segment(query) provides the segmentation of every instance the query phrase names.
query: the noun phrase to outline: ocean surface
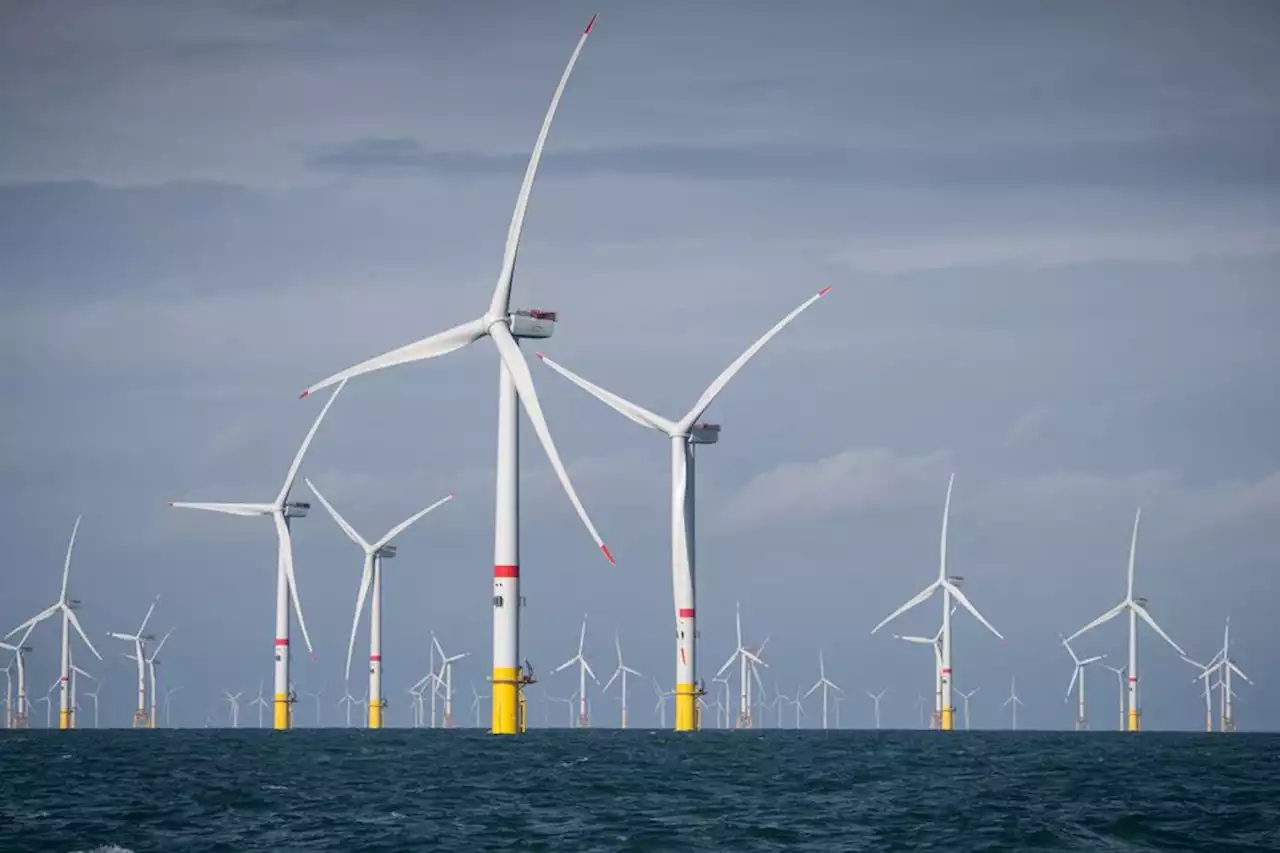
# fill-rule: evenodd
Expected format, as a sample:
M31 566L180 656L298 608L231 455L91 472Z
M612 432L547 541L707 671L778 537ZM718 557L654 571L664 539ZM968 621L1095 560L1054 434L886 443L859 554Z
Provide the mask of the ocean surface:
M513 740L465 730L298 730L282 733L242 730L0 731L0 851L483 851L513 849L557 851L944 851L1100 850L1280 851L1280 735L972 732L945 736L927 732L710 732L680 737L667 732L538 730Z

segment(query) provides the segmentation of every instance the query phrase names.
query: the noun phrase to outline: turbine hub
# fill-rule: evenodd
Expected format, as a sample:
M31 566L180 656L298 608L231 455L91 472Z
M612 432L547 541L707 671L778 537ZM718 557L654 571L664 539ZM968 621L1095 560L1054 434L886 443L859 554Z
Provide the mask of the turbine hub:
M375 556L381 559L390 559L395 557L397 552L397 546L393 545L384 545L375 552Z
M703 423L696 424L690 429L689 436L690 443L695 444L714 444L718 442L721 429L721 425L708 423Z

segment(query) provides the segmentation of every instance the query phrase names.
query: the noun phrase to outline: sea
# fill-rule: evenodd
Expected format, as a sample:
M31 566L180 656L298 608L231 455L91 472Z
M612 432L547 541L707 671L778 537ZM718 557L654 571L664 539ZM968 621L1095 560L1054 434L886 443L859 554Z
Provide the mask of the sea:
M535 730L520 738L495 738L477 730L162 730L0 731L0 852L295 851L821 851L1280 851L1280 734L973 732L776 731L675 733L634 730Z

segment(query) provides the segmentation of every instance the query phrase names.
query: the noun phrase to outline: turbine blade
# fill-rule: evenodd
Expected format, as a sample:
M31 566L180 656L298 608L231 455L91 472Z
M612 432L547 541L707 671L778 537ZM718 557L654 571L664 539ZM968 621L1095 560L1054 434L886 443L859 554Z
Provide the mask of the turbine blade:
M1141 508L1139 507L1136 512L1131 542L1131 547L1129 556L1127 578L1127 596L1129 600L1133 600L1135 566L1136 546L1141 515Z
M758 351L762 348L778 333L795 319L798 315L831 290L831 287L826 287L800 304L759 338L733 362L708 386L692 409L681 419L678 425L681 431L689 429L701 416L727 384Z
M676 425L665 418L626 400L598 386L570 371L543 353L535 353L537 358L556 372L632 421L644 427L656 429L669 434L675 431Z
M951 499L955 476L954 471L950 476L944 507L944 512L940 540L940 561L939 580L945 580L946 576L948 530Z
M872 629L871 634L875 634L883 627L907 611L927 600L939 586L939 582L935 581L926 587L919 593L896 610L883 620Z
M607 691L611 685L622 671L622 667L618 667L606 682L602 688L602 692Z
M1080 673L1081 666L1077 666L1073 668L1073 673L1066 694L1064 698L1064 702L1070 698L1071 693L1074 688Z
M819 680L803 695L802 699L807 699L809 696L823 685L823 680Z
M67 590L70 564L75 541L79 525L83 516L77 516L69 542L64 562L64 570L60 595L60 601L65 602L67 599Z
M168 503L171 508L187 508L245 517L251 517L269 514L272 510L272 506L267 504L245 503L210 502L187 502L180 501Z
M1144 607L1135 603L1133 606L1140 617L1155 631L1173 648L1181 655L1185 655L1185 651L1172 640L1157 624Z
M508 313L510 292L521 234L529 200L545 143L561 98L595 19L594 15L581 36L566 66L557 86L541 127L522 182L508 232L501 269L489 308L490 315L503 316Z
M146 625L149 621L149 620L160 597L158 594L150 605L139 630L136 636L140 638L144 635Z
M92 653L101 661L102 657L94 646L82 628L74 611L69 608L66 611L70 622L79 634Z
M583 658L582 660L584 669L585 669L595 683L599 684L598 680L592 669L587 661Z
M1253 683L1245 673L1237 667L1235 663L1228 660L1227 665L1230 669L1242 678L1248 683L1252 685Z
M426 515L454 498L454 492L449 494L423 509L394 527L383 537L371 547L376 550L387 544L413 524Z
M304 390L300 396L305 397L316 391L354 377L401 364L433 358L450 353L477 341L486 335L486 325L483 318L477 318L431 336L374 357L334 374Z
M552 670L552 674L562 671L571 665L577 662L577 657L573 657L559 666Z
M284 569L294 609L296 613L301 631L309 652L314 653L307 629L297 590L293 561L291 537L282 512L277 511L273 513L278 539L278 560Z
M279 507L287 500L301 464L306 453L320 425L329 410L345 386L346 380L342 379L338 384L334 391L326 401L320 412L311 426L293 459L281 489L276 498L275 506Z
M1086 625L1070 636L1065 639L1070 642L1088 631L1105 623L1123 612L1128 605L1127 600L1117 605Z
M28 620L20 624L5 635L5 640L26 628L27 632L17 645L22 646L30 632L40 622L52 616L60 611L60 604L55 604Z
M520 400L562 486L589 533L610 563L614 563L612 556L587 514L576 493L561 460L543 414L527 364L509 328L504 324L495 324L492 328L490 334L515 385Z
M149 661L154 662L158 656L165 643L169 637L176 629L172 629L166 633L150 656Z
M725 663L717 672L713 678L717 678L724 674L737 658L739 653L736 649L734 652Z
M359 534L337 511L328 501L309 478L303 478L306 484L329 514L349 538L366 551L376 550L375 546L370 546Z
M932 638L928 638L913 636L895 635L892 637L906 642L927 645L934 645L936 641Z
M960 589L949 581L945 581L944 585L953 597L979 621L989 630L999 638L1003 640L1003 636L985 619L960 590Z
M372 581L373 557L372 552L367 552L363 564L361 578L349 641L346 665L346 679L350 679L350 669L353 655L354 643L356 635L369 589Z
M579 656L582 656L585 642L585 633L587 622L586 616L584 614L584 619L581 627L579 647L578 652Z

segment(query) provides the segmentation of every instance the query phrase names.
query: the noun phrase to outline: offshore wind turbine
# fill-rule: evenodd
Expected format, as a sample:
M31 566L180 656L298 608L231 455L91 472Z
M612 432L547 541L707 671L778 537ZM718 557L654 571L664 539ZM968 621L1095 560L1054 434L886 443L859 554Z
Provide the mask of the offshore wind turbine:
M233 728L238 728L240 707L239 702L242 693L238 692L234 694L224 691L225 699L230 703L230 714L231 724Z
M61 649L60 690L60 706L59 729L69 729L74 727L74 710L70 695L71 654L70 643L70 627L74 627L88 647L98 659L103 659L85 634L74 611L80 605L78 600L68 598L69 569L78 528L82 517L78 516L74 525L66 553L60 596L57 602L9 632L3 639L7 639L20 631L26 630L24 637L29 636L31 627L58 614L62 616Z
M969 700L980 691L980 687L976 687L967 693L957 689L956 692L963 698L964 730L966 731L970 730L970 724L971 720L969 706Z
M446 655L434 633L431 634L432 641L441 658L441 665L439 673L434 676L434 680L444 688L444 728L453 728L452 699L453 695L452 684L452 664L469 655L469 651L450 656Z
M739 662L739 711L734 723L736 728L748 729L755 727L752 716L751 683L753 679L759 684L759 676L754 665L768 666L758 655L768 643L768 637L755 652L743 645L740 609L740 602L735 602L735 619L737 644L733 652L713 678L717 679L724 675L735 662ZM677 702L680 695L677 689Z
M625 730L628 726L627 689L627 675L631 674L640 677L644 676L636 670L625 665L623 659L620 643L620 636L615 632L615 642L618 659L618 666L602 688L602 692L606 692L611 684L620 676L621 708L621 728Z
M872 693L867 690L867 696L873 700L874 706L874 711L875 727L878 731L881 727L881 712L880 703L883 697L887 692L887 688L877 693Z
M802 312L832 289L827 287L805 301L759 338L718 376L704 391L693 407L678 420L672 421L604 389L581 377L541 353L536 356L554 370L631 421L664 434L669 439L672 477L671 534L673 589L677 631L676 680L676 731L691 731L697 729L696 698L704 693L696 679L696 612L695 579L696 574L695 517L695 445L717 443L721 429L718 424L698 423L707 409L727 384L758 351Z
M382 574L383 562L396 556L397 546L391 543L396 537L421 518L436 508L453 499L452 492L401 522L373 543L368 542L339 514L310 480L304 478L307 485L342 530L364 553L363 568L349 642L345 677L349 679L355 639L366 598L372 588L372 601L370 606L369 673L369 687L371 699L369 706L368 728L382 729L385 703L382 688Z
M1212 658L1208 664L1203 664L1187 656L1183 656L1183 660L1201 670L1201 675L1193 679L1192 683L1203 681L1203 694L1205 705L1205 732L1213 732L1212 700L1211 693L1210 680L1206 676L1216 669L1221 651Z
M1125 730L1125 681L1124 677L1127 667L1113 667L1107 664L1103 664L1103 667L1113 672L1117 676L1119 691L1119 731Z
M145 642L154 639L154 635L146 633L146 626L160 597L158 594L150 605L136 634L127 634L109 631L107 636L133 644L133 655L126 655L137 663L137 704L132 723L133 728L148 728L146 672Z
M1063 702L1069 701L1072 688L1078 684L1078 711L1075 726L1075 731L1084 731L1090 729L1086 714L1085 695L1085 668L1090 664L1103 660L1107 655L1093 656L1082 660L1076 654L1067 640L1063 637L1062 644L1072 658L1074 665L1073 674Z
M164 703L163 707L166 724L167 727L172 727L172 696L184 689L182 685L176 687L164 689Z
M1201 677L1208 686L1210 674L1218 673L1219 684L1215 685L1221 689L1221 713L1220 730L1224 732L1235 731L1235 725L1232 700L1236 695L1230 686L1232 673L1238 675L1248 683L1253 684L1246 674L1239 668L1230 654L1230 619L1228 618L1225 625L1223 645L1221 649L1204 669ZM1191 660L1183 655L1184 659Z
M656 677L652 677L652 681L657 699L654 710L655 714L658 714L660 718L660 728L666 728L666 723L665 718L666 700L671 697L676 695L674 691L663 691Z
M947 574L947 552L949 513L955 476L953 472L950 478L944 508L939 551L940 555L938 576L936 580L872 629L872 634L903 613L926 601L938 590L942 591L943 607L942 644L940 674L941 696L940 728L944 731L954 730L954 708L952 702L952 634L951 626L952 599L969 611L980 623L1003 641L1003 636L980 614L963 593L958 585L964 578Z
M943 663L942 648L942 637L945 626L941 626L932 638L894 634L893 637L909 643L927 645L931 647L934 653L935 693L935 705L930 727L934 729L941 728L942 709L944 705L943 701L942 678ZM953 607L951 611L953 615L957 608Z
M356 699L349 693L349 682L344 689L344 695L336 702L340 705L345 705L345 727L351 728L351 708L356 703Z
M264 724L264 713L268 705L263 694L263 683L260 679L259 690L257 696L249 703L250 707L258 707L258 728L263 728Z
M519 649L519 458L517 400L522 404L562 486L591 537L612 565L613 558L581 504L563 465L547 425L528 366L519 348L518 338L549 338L555 329L556 313L544 311L511 311L510 299L518 249L533 183L554 115L571 73L595 21L594 15L582 33L556 88L527 167L510 224L500 270L490 302L481 317L365 361L317 383L303 392L303 396L323 387L384 368L445 355L488 337L500 356L493 597L494 619L492 734L517 734L523 730L521 692L530 679L521 671Z
M18 686L17 695L17 708L16 713L12 708L8 708L8 727L21 729L27 727L27 711L30 705L27 695L24 657L26 653L32 651L32 647L25 644L36 623L32 622L26 626L26 630L15 644L11 644L0 642L0 648L14 652L14 657L10 664L16 664Z
M304 691L303 695L312 698L315 706L315 725L318 729L321 725L321 700L325 687L323 684L319 690L314 692Z
M291 599L307 649L314 654L300 604L294 569L291 533L291 519L306 517L310 503L290 500L290 493L305 455L320 425L345 383L341 383L328 399L310 428L293 459L280 490L271 502L258 503L170 502L171 507L194 509L244 517L271 517L275 526L278 547L276 581L276 611L275 615L273 725L276 730L291 728L290 661L290 624L289 603Z
M475 716L474 727L481 728L480 705L481 701L490 697L487 694L483 695L478 693L473 682L471 688L473 695L472 709Z
M85 690L84 695L92 699L94 704L93 726L95 729L99 728L99 692L103 683L88 673L73 666L73 671L91 679L95 682L94 691Z
M822 691L822 727L825 731L828 727L828 687L838 692L843 692L841 688L825 676L825 668L823 652L820 648L819 656L820 668L820 678L804 695L804 699L821 687Z
M803 706L803 698L800 693L800 685L797 686L795 698L788 700L788 703L794 706L795 714L795 728L798 730L801 726L801 718L805 713Z
M594 682L599 683L584 655L585 634L587 623L587 618L585 613L580 634L580 641L577 654L553 670L551 674L556 674L575 663L579 664L580 685L577 696L580 706L578 721L578 727L583 728L590 726L588 706L586 695L586 680L588 673Z
M1017 706L1024 704L1020 698L1016 695L1016 675L1011 679L1011 691L1010 695L1003 704L1003 706L1012 706L1012 720L1011 729L1017 731Z
M147 664L150 677L150 709L148 721L148 727L154 729L158 726L157 709L157 702L158 694L156 668L161 662L158 658L159 653L167 640L176 629L171 629L160 641L147 659Z
M1187 654L1162 630L1146 610L1146 598L1134 598L1134 576L1136 548L1141 512L1139 507L1135 516L1128 565L1126 599L1065 639L1068 642L1126 612L1129 618L1128 713L1128 732L1140 731L1140 712L1138 696L1137 634L1137 621L1140 617L1163 639L1183 657Z

